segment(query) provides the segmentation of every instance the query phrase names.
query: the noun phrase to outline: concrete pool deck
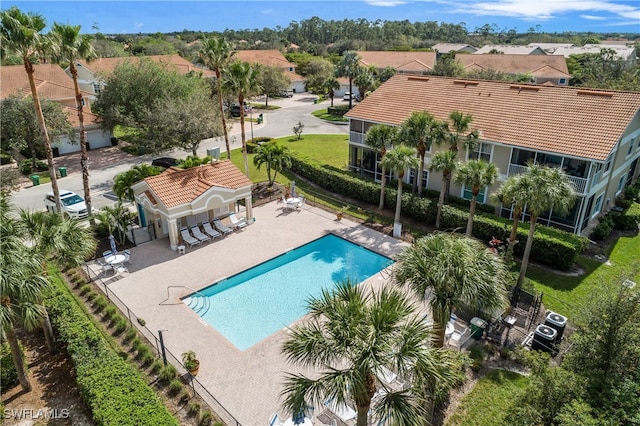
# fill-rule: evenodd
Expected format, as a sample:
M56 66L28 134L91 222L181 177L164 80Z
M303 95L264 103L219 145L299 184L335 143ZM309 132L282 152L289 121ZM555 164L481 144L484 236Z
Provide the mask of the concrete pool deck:
M282 203L272 202L254 209L255 223L226 237L191 248L183 256L171 251L167 239L157 240L132 249L133 266L128 266L130 273L108 281L108 289L125 303L136 316L145 320L146 326L157 335L157 330L162 330L166 347L176 357L188 350L195 351L201 364L197 380L243 425L268 424L270 416L275 410L283 421L288 416L281 408L282 399L280 395L284 373L302 372L288 364L280 352L281 345L288 335L285 328L244 351L240 351L182 302L180 298L283 253L329 233L333 233L389 257L393 257L405 247L406 243L345 219L337 221L334 214L307 205L296 211L282 211ZM389 277L386 269L367 280L379 283Z

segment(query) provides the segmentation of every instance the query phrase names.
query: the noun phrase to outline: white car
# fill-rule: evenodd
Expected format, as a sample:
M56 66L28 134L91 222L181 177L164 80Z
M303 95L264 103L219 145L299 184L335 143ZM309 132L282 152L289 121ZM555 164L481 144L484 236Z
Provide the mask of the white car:
M356 98L355 94L351 94L353 93L346 91L343 97L344 102L345 101L349 101L350 97L353 100L357 99Z
M60 199L63 212L66 216L75 219L83 219L88 217L88 213L85 201L81 196L73 192L65 190L60 190ZM56 204L53 192L48 192L44 200L47 211L54 212L56 211Z

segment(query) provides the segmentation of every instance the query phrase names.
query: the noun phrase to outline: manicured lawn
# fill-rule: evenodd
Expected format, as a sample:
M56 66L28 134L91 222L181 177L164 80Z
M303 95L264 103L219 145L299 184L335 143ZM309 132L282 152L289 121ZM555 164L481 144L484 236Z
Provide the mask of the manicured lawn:
M503 424L507 409L513 404L515 395L523 391L529 382L528 378L517 373L501 370L494 370L478 381L472 391L464 397L457 411L446 424L446 426L491 426Z
M577 261L578 265L584 269L584 274L577 276L571 276L561 275L549 270L543 269L529 265L527 276L533 283L536 289L544 293L543 302L546 308L566 316L571 319L574 315L593 292L597 292L602 282L609 282L622 279L625 274L631 275L634 262L637 266L640 262L640 236L636 235L632 237L622 237L613 243L608 252L610 266L594 259L580 256ZM630 279L636 282L640 282L640 273L636 268L636 275Z
M329 114L328 113L326 108L322 108L324 109L317 110L313 112L312 111L312 115L318 118L329 121L338 122L348 122L348 119L342 116Z

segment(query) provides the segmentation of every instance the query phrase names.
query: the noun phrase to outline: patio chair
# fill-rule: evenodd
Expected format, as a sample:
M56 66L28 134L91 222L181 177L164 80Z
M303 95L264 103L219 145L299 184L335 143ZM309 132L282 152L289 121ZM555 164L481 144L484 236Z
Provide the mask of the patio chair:
M106 275L108 271L113 271L113 265L98 260L97 263L101 266L101 270L99 275Z
M233 230L222 223L220 219L216 219L212 222L214 222L214 226L221 232L224 234L228 234L232 232L233 232Z
M125 273L129 273L128 269L125 265L121 263L116 266L115 265L115 270L120 273L127 272Z
M190 227L192 233L194 237L201 241L210 241L211 237L210 236L203 233L201 231L198 225L194 225Z
M275 412L270 416L269 425L270 426L283 426L283 424L279 419L279 417L277 413Z
M104 258L108 257L112 255L112 251L111 250L107 250L103 252L103 258Z
M340 419L346 422L352 419L356 418L357 412L352 408L345 403L338 403L334 398L328 399L330 400L325 401L324 405L332 412L337 415Z
M212 227L210 222L206 221L207 222L202 222L202 226L206 234L213 238L221 237L222 235L221 233Z
M181 228L180 231L182 238L185 243L191 247L192 246L197 245L201 243L201 241L193 237L189 232L188 228L184 227L186 228Z
M239 218L234 214L236 213L231 213L229 216L231 223L234 228L239 229L243 228L247 226L247 221L243 218Z
M131 253L129 249L127 249L123 251L123 255L125 256L125 261L123 261L132 265L131 257Z

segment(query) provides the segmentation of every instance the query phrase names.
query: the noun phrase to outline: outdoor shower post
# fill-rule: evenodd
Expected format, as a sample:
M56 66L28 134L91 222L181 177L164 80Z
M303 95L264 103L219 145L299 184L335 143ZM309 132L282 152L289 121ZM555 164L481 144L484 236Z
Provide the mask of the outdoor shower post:
M159 339L161 352L163 363L166 367L167 363L166 354L164 342L163 337L163 331L168 331L166 330L158 330L159 335Z

